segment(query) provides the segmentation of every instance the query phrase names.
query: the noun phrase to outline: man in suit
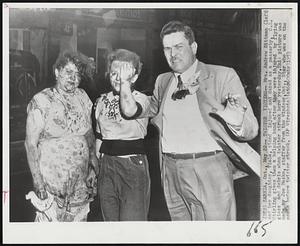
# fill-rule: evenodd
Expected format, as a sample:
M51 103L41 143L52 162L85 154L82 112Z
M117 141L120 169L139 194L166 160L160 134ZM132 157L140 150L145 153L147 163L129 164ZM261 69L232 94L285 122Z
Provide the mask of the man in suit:
M238 174L237 169L232 164L233 159L240 164L246 163L253 171L259 175L259 155L245 142L254 138L258 132L258 124L239 78L233 68L205 64L197 60L196 56L197 46L192 29L188 26L178 21L171 21L162 28L161 37L165 56L172 72L164 73L158 76L149 106L143 110L141 117L153 117L152 121L158 128L160 132L160 144L161 178L168 209L172 220L236 220L236 207L233 183L234 175Z

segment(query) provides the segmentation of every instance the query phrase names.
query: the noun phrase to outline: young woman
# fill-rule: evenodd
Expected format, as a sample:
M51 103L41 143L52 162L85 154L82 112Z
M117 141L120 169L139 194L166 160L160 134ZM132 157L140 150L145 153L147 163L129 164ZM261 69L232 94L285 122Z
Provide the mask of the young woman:
M147 130L148 119L135 119L141 112L143 108L149 104L147 96L133 89L133 86L139 75L141 70L142 64L138 55L128 50L120 49L109 53L108 58L107 65L112 91L101 95L96 101L95 106L95 115L97 123L96 130L96 153L100 160L100 174L98 178L98 184L100 201L103 217L105 221L128 221L147 220L150 198L150 180L148 167L148 163L143 143Z

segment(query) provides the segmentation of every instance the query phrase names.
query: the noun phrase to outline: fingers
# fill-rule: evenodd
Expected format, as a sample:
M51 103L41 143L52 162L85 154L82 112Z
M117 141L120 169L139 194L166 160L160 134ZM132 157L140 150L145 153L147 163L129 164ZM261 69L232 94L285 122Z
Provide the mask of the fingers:
M94 169L92 169L89 171L88 178L87 176L86 181L87 187L93 187L96 183L97 185L97 175Z
M97 186L97 178L95 177L93 178L92 178L87 182L86 183L87 187L90 189L91 189Z
M238 101L241 96L240 94L234 94L228 93L228 96L227 94L226 99L230 101L231 102L233 102Z
M38 198L39 196L39 199L44 200L48 197L46 190L42 189L43 190L39 190L37 193Z
M233 106L239 106L240 104L240 99L241 95L239 94L234 94L228 93L227 97L226 95L226 100Z
M131 63L126 62L122 62L122 64L120 68L120 75L121 81L126 81L130 80L133 76L135 72L135 70Z
M247 109L247 106L245 105L241 106L241 100L240 102L241 95L239 94L234 94L228 93L228 95L226 97L227 102L233 107L238 108L242 108L243 113L245 113Z
M86 183L87 187L92 187L93 182L93 178L92 177L88 177L86 180Z

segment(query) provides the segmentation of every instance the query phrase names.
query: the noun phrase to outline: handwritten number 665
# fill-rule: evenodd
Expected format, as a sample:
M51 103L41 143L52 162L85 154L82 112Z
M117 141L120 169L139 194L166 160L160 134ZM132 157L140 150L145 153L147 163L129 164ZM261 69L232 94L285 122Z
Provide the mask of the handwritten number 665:
M266 227L268 224L272 223L272 221L270 221L266 223L262 223L262 221L258 221L260 222L254 222L252 223L250 228L247 233L247 237L250 237L254 231L255 235L256 234L260 231L262 231L263 232L261 236L262 237L264 237L266 233L267 232ZM255 227L255 223L257 223L256 225ZM252 229L253 227L253 231Z

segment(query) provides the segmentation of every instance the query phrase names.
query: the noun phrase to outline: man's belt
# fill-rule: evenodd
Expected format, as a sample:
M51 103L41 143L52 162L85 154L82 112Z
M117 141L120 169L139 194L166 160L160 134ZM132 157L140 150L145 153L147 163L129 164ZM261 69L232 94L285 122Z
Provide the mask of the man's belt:
M212 156L217 154L218 153L223 152L220 150L216 150L214 151L207 152L193 153L180 154L170 153L164 153L165 155L174 159L196 159L198 158Z

